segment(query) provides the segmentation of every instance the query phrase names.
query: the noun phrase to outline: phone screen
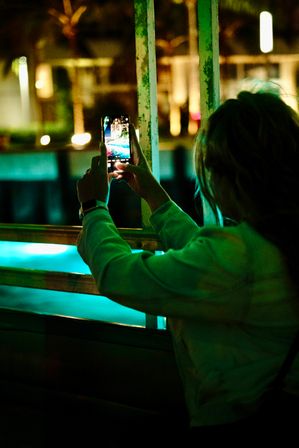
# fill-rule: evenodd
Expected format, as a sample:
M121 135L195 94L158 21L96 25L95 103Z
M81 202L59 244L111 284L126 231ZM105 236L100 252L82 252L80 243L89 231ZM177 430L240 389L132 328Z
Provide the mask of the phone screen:
M126 115L121 115L119 116L104 116L102 122L102 129L103 137L107 150L108 166L108 170L114 170L114 164L116 161L125 162L129 162L131 159L131 148L129 132L129 117Z

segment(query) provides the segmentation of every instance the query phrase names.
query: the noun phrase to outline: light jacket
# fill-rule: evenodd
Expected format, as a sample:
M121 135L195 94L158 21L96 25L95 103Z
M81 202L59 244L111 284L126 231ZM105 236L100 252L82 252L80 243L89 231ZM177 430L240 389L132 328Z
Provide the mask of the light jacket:
M285 356L294 335L299 326L299 303L280 251L245 223L230 227L205 226L201 228L173 202L169 201L152 214L151 222L165 249L163 255L145 251L133 254L129 245L122 239L107 210L99 209L86 215L78 242L78 251L91 270L101 294L121 304L144 312L167 317L174 344L175 353L184 388L191 426L222 424L240 419L253 411L262 393L275 375ZM287 390L299 393L299 360L297 360L287 379Z

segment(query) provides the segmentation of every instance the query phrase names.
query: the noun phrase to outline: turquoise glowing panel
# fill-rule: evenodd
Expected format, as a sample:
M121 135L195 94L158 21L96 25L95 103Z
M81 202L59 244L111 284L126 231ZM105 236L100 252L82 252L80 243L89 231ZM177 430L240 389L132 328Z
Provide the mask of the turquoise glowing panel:
M0 308L23 310L44 314L59 315L103 321L145 327L145 314L139 311L133 310L116 303L103 296L44 290L11 286L0 286ZM66 272L73 272L85 274L90 274L89 268L80 257L75 246L52 244L36 243L0 242L0 266ZM166 329L166 321L164 317L158 317L158 329Z
M145 327L145 314L120 305L102 296L62 292L19 287L3 286L0 285L0 308L20 310L42 314L67 316L71 317L89 319L122 324Z
M0 180L27 181L56 180L58 177L58 170L56 158L56 154L48 152L46 153L35 153L25 153L11 154L7 153L1 155L0 174Z
M83 261L77 251L77 247L73 246L55 244L33 243L5 242L0 242L0 266L34 269L47 270L51 271L72 272L90 274L90 271L88 267Z

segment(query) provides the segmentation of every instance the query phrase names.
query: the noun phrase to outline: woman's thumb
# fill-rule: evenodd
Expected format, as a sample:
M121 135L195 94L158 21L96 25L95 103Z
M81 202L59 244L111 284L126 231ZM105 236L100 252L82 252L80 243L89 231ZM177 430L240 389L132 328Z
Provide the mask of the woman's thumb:
M139 166L128 163L129 164L125 164L125 171L127 172L134 173L138 173L140 171L140 167Z
M137 166L132 164L126 163L116 163L115 166L117 171L119 171L131 173L133 174L138 173L140 168Z

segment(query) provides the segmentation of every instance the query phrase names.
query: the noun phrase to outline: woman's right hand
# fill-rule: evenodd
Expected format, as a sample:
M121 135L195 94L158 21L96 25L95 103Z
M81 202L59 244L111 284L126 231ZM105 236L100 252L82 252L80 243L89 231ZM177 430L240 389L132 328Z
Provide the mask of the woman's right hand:
M160 184L155 178L152 173L148 163L145 158L137 138L134 126L130 123L130 133L132 145L133 164L117 162L115 164L116 169L113 174L116 179L125 179L129 185L136 193L147 201L150 207L152 212L166 202L170 200L169 196Z

